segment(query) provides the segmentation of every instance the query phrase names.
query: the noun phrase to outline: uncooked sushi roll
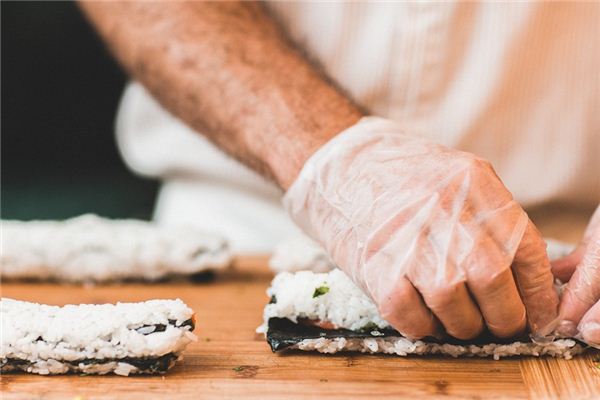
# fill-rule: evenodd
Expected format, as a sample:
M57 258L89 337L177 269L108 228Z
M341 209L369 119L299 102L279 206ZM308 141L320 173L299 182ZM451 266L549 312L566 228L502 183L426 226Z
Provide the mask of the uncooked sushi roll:
M164 373L173 366L189 343L197 339L192 332L194 328L194 312L180 300L153 300L137 303L67 305L63 307L45 305L3 298L0 301L1 333L0 365L2 373L13 371L22 371L44 375L69 373L100 374L114 373L119 375Z
M275 272L291 272L305 270L309 270L315 272L327 272L337 267L331 259L323 247L305 235L300 233L295 236L288 238L277 245L269 261L269 267Z
M2 279L19 279L54 280L74 282L98 282L131 279L155 281L166 277L188 275L226 268L231 264L232 256L225 240L217 235L209 234L190 227L160 226L147 222L135 220L110 220L91 215L86 215L64 221L2 221L0 271Z
M256 331L264 333L273 351L292 349L325 353L334 353L342 351L352 351L366 353L382 353L403 356L410 355L441 354L456 357L492 357L496 359L509 356L538 356L547 355L569 359L585 350L585 345L573 339L561 339L551 340L545 343L534 343L527 336L515 341L499 340L488 335L469 341L465 341L448 338L443 342L435 339L413 340L404 337L380 316L374 303L340 269L325 273L316 273L309 271L304 271L293 273L284 272L277 275L267 293L271 300L264 310L264 324Z

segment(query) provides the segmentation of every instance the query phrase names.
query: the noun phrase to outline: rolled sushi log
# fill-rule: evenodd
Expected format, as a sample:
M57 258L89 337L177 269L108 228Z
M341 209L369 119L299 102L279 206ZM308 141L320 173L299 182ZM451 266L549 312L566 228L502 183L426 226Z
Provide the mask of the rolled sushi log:
M337 269L327 273L316 273L308 271L278 273L267 292L270 299L263 312L264 322L256 331L264 333L273 352L289 349L327 353L335 353L343 351L392 354L400 356L413 355L439 354L457 357L488 357L496 359L512 356L541 356L545 355L568 359L583 352L587 345L571 338L551 339L542 343L535 343L528 337L509 340L501 340L488 334L469 341L459 340L449 337L442 341L432 338L413 340L405 337L382 318L372 300L359 289L343 271Z
M62 307L39 304L2 298L0 302L1 331L0 372L21 371L45 375L70 373L99 374L113 373L119 375L164 373L173 366L189 343L197 339L193 332L195 323L193 310L180 300L152 300L140 303L94 304L68 305Z
M84 215L64 221L1 221L2 229L0 261L0 274L3 279L16 279L53 280L73 282L97 282L127 280L147 280L152 281L173 276L189 275L226 268L230 265L232 257L226 241L221 237L189 227L161 226L138 220L112 220L90 215Z

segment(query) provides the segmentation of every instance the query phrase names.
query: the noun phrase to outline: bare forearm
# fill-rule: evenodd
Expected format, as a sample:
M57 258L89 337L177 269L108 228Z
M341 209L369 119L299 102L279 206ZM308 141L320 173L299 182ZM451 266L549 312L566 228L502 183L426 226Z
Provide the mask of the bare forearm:
M191 2L135 3L92 2L80 4L122 64L137 80L141 81L165 107L198 131L207 136L226 152L286 188L291 184L306 159L327 140L359 119L361 112L331 85L286 41L276 25L259 4L222 2L215 3Z

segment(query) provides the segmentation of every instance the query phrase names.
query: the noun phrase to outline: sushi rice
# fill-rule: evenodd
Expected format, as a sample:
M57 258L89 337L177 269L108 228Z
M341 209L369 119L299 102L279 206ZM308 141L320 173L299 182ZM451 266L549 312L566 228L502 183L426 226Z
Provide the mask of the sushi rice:
M88 283L125 280L144 280L153 281L173 276L182 276L226 268L231 264L232 255L225 240L217 235L209 234L191 227L177 226L161 226L148 222L136 220L111 220L89 214L63 221L16 221L2 220L1 225L2 229L0 263L0 272L2 279L51 280Z
M161 373L173 366L189 343L196 340L196 336L191 332L194 328L194 312L180 300L153 300L137 303L67 305L62 307L39 304L2 298L0 302L1 334L0 361L2 373L18 370L45 375L72 372L91 374L105 374L111 372L120 375L128 375L134 373Z

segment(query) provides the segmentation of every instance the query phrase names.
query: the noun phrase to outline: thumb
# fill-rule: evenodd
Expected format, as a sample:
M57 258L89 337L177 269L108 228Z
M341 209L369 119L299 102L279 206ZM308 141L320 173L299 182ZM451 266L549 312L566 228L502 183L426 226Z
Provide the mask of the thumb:
M563 294L560 305L559 314L561 321L557 330L559 334L566 336L574 336L577 332L577 325L588 311L600 298L600 230L593 235L593 236L588 244L587 249L581 263L574 272Z
M552 272L555 278L559 279L563 282L568 282L571 278L577 267L581 262L585 253L586 247L583 243L575 248L572 252L565 256L552 261L551 262Z
M600 300L585 314L580 323L578 327L579 331L581 334L583 341L592 346L600 349Z
M592 239L596 232L600 230L600 205L593 214L587 227L582 240L575 250L566 256L562 257L551 262L552 270L554 276L563 282L568 282L571 278L577 267L582 261L588 244Z

